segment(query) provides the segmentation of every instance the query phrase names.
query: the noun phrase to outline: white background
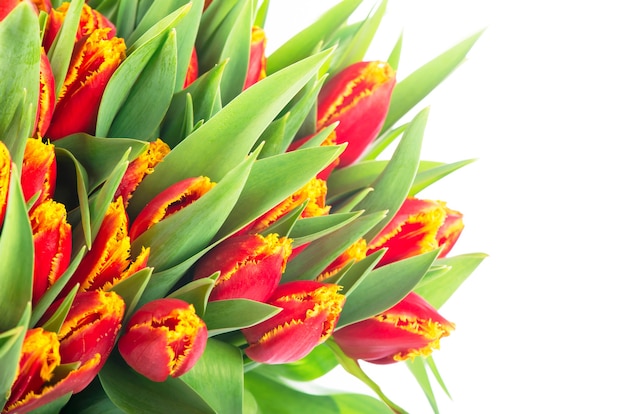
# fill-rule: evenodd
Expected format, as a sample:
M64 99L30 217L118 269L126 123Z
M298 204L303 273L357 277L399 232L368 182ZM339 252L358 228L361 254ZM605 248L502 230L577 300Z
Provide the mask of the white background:
M451 254L484 252L490 255L440 312L458 327L434 355L454 400L437 392L441 413L625 413L626 342L624 334L626 272L623 264L625 221L623 141L626 137L626 27L620 1L513 1L481 0L449 1L389 0L388 14L368 58L385 60L401 29L405 37L399 79L461 40L484 27L488 28L470 53L466 62L416 108L431 107L421 159L450 162L471 158L480 159L424 191L421 196L447 200L450 207L464 212L466 229ZM337 2L272 0L266 28L271 51ZM403 364L379 367L366 366L367 372L379 381L389 396L412 413L431 413L426 401ZM362 387L349 385L343 376L328 377L328 385L365 391ZM374 3L365 1L365 13Z

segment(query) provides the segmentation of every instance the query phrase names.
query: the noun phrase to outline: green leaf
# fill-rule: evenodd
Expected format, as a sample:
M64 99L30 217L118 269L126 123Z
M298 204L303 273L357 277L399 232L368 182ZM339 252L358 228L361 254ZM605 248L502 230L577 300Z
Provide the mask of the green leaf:
M388 210L388 216L380 222L365 236L366 240L371 240L390 222L406 198L418 169L422 139L428 115L428 108L419 113L410 123L392 157L385 169L372 184L374 191L360 203L355 208L370 211Z
M387 310L403 299L418 283L426 273L438 255L439 249L421 255L389 264L375 269L365 276L364 280L356 287L346 299L337 327L338 328L363 320Z
M306 59L258 82L243 92L172 150L155 169L153 173L145 178L135 192L129 206L129 214L133 216L155 195L172 184L188 177L204 175L219 183L223 176L245 158L260 135L285 105L316 72L327 57L328 51ZM258 102L266 103L259 108Z
M297 220L289 236L293 239L293 243L294 247L303 245L335 231L351 222L361 215L362 211L356 212L333 214L323 216L304 218Z
M340 414L379 414L384 412L388 412L389 408L382 402L370 396L357 394L334 394L330 396L334 401L338 407Z
M181 299L193 305L197 315L202 318L205 314L210 293L215 285L215 283L218 273L215 273L214 275L189 282L174 292L168 295L167 297Z
M391 144L395 142L398 137L402 135L407 128L408 124L403 124L403 125L388 131L383 135L377 138L373 145L368 149L366 155L360 161L365 161L374 160Z
M359 285L377 264L385 253L384 248L367 256L363 259L355 263L335 282L343 287L342 292L347 298Z
M308 247L288 262L286 269L282 277L282 281L299 280L311 280L315 278L337 257L347 249L384 217L384 212L379 212L359 217L353 221L333 232L312 242Z
M15 378L15 374L19 366L22 346L27 330L30 317L30 305L28 304L24 308L23 312L15 326L8 329L3 329L0 333L0 367L3 367L0 370L0 406L4 406L8 398L11 387Z
M464 40L438 56L413 72L404 79L396 84L391 97L390 107L383 127L380 133L383 133L392 126L411 109L416 105L438 85L464 61L469 51L483 32L481 31Z
M107 396L102 387L98 378L96 377L87 387L80 392L73 395L68 403L63 409L62 413L83 414L124 414Z
M190 371L179 378L194 390L218 413L243 413L243 363L240 350L231 345L212 339L207 342L206 348L202 356Z
M290 115L286 114L272 122L259 138L254 147L256 148L261 145L263 145L260 155L260 158L264 158L284 152L282 149L287 122Z
M62 301L61 303L52 315L41 325L43 329L50 332L54 332L59 333L63 323L65 320L73 302L77 292L80 286L76 285L72 289Z
M452 397L451 396L447 388L444 383L442 378L435 364L434 360L431 355L427 357L426 356L425 360L438 383L442 389L446 394L450 399Z
M436 400L426 369L425 361L422 357L418 357L411 361L406 361L406 364L413 375L416 379L423 391L429 402L434 413L437 414L440 412L439 411Z
M235 19L238 10L237 6L241 4L238 0L224 0L222 1L212 1L208 8L203 12L200 22L200 27L197 34L195 45L198 56L198 64L200 73L207 71L220 62L219 58L221 54L224 43L223 39L227 36L232 26L234 17Z
M212 336L245 328L259 323L277 314L282 309L277 307L267 304L246 299L232 299L228 300L212 301L207 303L206 310L203 318L209 330L209 335Z
M294 381L312 381L326 374L339 364L332 350L324 343L314 348L308 355L301 359L292 363L271 365L272 364L262 364L255 368L254 371L269 377L275 377L285 378Z
M307 57L317 48L320 43L324 44L338 28L342 26L356 9L361 4L362 0L344 0L327 11L315 22L292 37L267 58L267 73L270 74L275 72Z
M110 127L107 132L107 136L122 137L128 137L146 140L154 136L167 111L174 92L177 66L176 43L175 31L171 30L160 48L154 53L144 69L135 81L124 102L119 109Z
M148 264L159 271L170 268L192 256L207 246L233 208L239 197L253 165L255 157L251 156L239 166L231 171L210 190L199 199L182 209L155 224L133 241L131 248L132 254L138 254L142 247L150 247L151 251Z
M93 137L89 135L80 133L76 134L54 141L55 147L65 149L71 153L84 169L88 178L88 184L87 191L91 192L108 178L114 168L129 148L131 149L128 158L133 160L146 150L148 146L146 142L138 140L120 138L114 139Z
M30 307L34 266L34 251L33 238L27 209L20 187L19 178L15 164L13 164L11 170L4 222L0 236L0 293L0 303L5 304L0 315L0 332L14 328L22 320L26 307Z
M362 161L344 168L334 170L327 180L328 191L327 195L328 203L333 204L341 197L367 187L370 187L379 175L383 172L389 161L385 160L373 160L369 161Z
M409 192L409 195L413 196L432 184L438 181L449 174L475 161L475 159L470 159L449 164L445 164L422 171L418 171L416 175L412 186Z
M60 29L48 53L53 76L55 80L55 96L58 97L63 86L70 63L78 29L82 10L84 4L84 0L75 0L71 1Z
M164 34L169 32L188 14L192 7L191 1L182 6L163 17L155 23L150 22L147 18L147 23L144 31L141 27L140 29L135 31L141 36L134 36L127 40L128 47L127 54L129 56L136 52L142 47L149 43L153 42L157 39L162 38ZM167 4L160 1L156 7L160 7Z
M268 226L268 227L259 233L265 236L270 234L275 233L281 236L289 237L293 228L295 224L299 219L307 204L307 200L299 206L295 208Z
M457 289L469 276L488 255L481 253L474 253L439 259L434 263L437 265L449 266L451 268L445 273L438 272L435 277L431 277L427 274L421 282L413 290L421 296L434 307L438 309L448 300Z
M137 7L140 0L119 0L116 16L114 20L117 36L128 40L129 35L135 27L135 23L137 19Z
M103 388L113 403L127 413L143 413L166 414L176 413L197 414L209 414L217 412L209 406L196 391L179 378L169 378L163 382L153 382L135 371L126 364L115 350L109 357L107 362L99 372L99 377Z
M141 297L152 275L153 268L143 268L125 279L115 284L110 290L115 292L122 297L126 306L124 320L126 321L131 317L138 305Z
M401 33L397 41L392 50L387 60L387 61L392 68L396 71L398 70L400 59L403 40L403 36Z
M25 117L23 124L28 125L29 129L23 133L24 139L30 135L34 120L35 113L28 111L29 105L36 109L39 92L39 65L41 52L39 38L39 23L29 4L23 4L19 3L0 24L0 75L0 79L7 80L0 83L0 96L2 96L2 103L0 107L0 136L2 141L7 140L7 133L15 122L15 115L20 113L20 117ZM21 166L21 154L11 151L13 160ZM7 145L10 150L12 145Z

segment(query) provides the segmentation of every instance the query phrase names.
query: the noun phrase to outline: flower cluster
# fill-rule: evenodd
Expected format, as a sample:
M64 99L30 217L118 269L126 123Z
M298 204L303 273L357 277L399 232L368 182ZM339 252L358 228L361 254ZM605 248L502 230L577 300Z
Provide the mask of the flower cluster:
M406 100L406 92L425 80L416 76L399 83L396 79L397 58L366 62L363 54L332 45L350 45L368 25L346 31L345 22L360 2L344 1L268 57L263 23L268 7L253 10L251 1L145 1L132 6L122 1L11 0L0 4L0 93L6 106L0 113L0 299L7 310L0 318L0 394L4 413L27 412L45 406L82 408L100 400L125 411L169 412L169 407L207 411L241 412L245 389L260 407L269 405L267 391L255 390L255 367L282 388L274 367L292 363L316 364L315 354L332 348L320 375L349 358L379 364L425 359L454 328L437 310L483 257L474 255L446 258L463 229L462 215L441 201L421 199L418 191L465 164L419 163L419 148L427 111L421 111L410 123L393 128L396 121L419 102L420 96ZM456 60L440 59L441 73L452 72L478 36L454 47ZM398 145L392 160L374 159L392 141ZM178 389L192 394L171 395L166 388L175 381ZM6 74L18 70L10 83Z

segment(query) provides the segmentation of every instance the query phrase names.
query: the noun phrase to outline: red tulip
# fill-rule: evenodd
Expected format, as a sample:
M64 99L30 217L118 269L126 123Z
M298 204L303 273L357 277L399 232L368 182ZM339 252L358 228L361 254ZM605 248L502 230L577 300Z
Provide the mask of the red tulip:
M41 139L36 139L30 138L27 139L22 166L21 178L20 179L25 200L28 201L38 193L40 194L31 208L31 210L45 200L51 198L54 193L56 184L56 158L53 145L44 143Z
M49 199L34 208L30 214L30 220L33 236L35 257L32 300L35 305L48 288L55 283L67 268L70 262L72 237L71 228L67 221L67 215L64 205Z
M381 266L443 247L439 257L444 257L452 247L458 238L463 228L462 217L461 213L448 209L444 202L407 198L391 221L369 244L369 253L384 248L388 249L377 266Z
M206 177L201 176L199 177L193 177L182 180L172 185L160 193L149 202L141 211L137 216L130 229L130 240L133 241L140 235L158 222L180 210L197 200L213 188L217 184L212 182Z
M150 142L147 149L130 163L115 194L115 198L121 196L126 207L133 193L145 176L152 173L156 165L162 161L165 156L169 153L170 149L168 145L159 138L154 141Z
M295 281L279 285L267 302L283 309L278 314L256 325L242 330L249 344L245 351L252 360L263 363L272 364L278 364L296 361L306 356L314 347L323 342L331 335L335 327L345 299L339 292L340 286L311 281Z
M430 355L433 349L438 349L440 339L449 335L454 326L440 315L436 310L417 294L411 292L407 297L387 311L365 320L344 327L336 331L333 335L334 340L349 357L377 364L386 364L417 357Z
M253 25L251 37L251 46L249 58L249 63L246 78L243 89L246 89L262 79L266 77L266 61L265 50L267 41L264 30L260 27Z
M115 37L109 38L110 28L96 30L88 36L83 37L76 43L67 75L59 95L54 113L46 136L53 140L61 138L74 133L84 132L90 134L95 132L96 119L103 92L109 80L124 58L126 49L123 39Z
M318 131L338 121L341 123L335 128L337 144L348 143L346 150L340 155L340 167L352 164L362 155L367 147L375 138L381 130L388 111L392 91L395 85L395 72L388 63L378 61L360 62L350 65L332 78L323 86L318 98L317 127Z
M3 223L5 214L8 195L9 186L10 182L11 164L11 157L9 152L7 148L4 143L0 140L0 229Z
M208 277L219 270L220 274L213 289L210 294L209 301L217 300L243 298L263 302L271 295L278 285L285 268L287 260L291 252L291 240L285 237L279 238L277 234L271 234L265 237L258 234L251 234L232 237L224 241L201 258L196 267L194 274L194 279Z
M50 63L48 58L43 48L42 48L40 60L40 84L39 97L33 135L40 138L45 135L51 121L55 105L55 83Z
M115 201L110 204L90 250L84 256L63 292L65 295L76 283L80 285L79 291L90 291L102 289L108 289L123 280L146 267L150 249L143 249L133 262L130 256L130 239L128 235L128 219L123 204L122 198L118 197Z
M170 377L177 377L189 371L203 354L208 336L206 324L196 315L193 305L179 299L167 298L161 298L148 303L141 307L131 318L118 344L119 351L124 360L136 371L153 381L161 382Z
M117 334L120 329L125 307L124 302L115 292L78 292L58 333L44 331L41 327L29 330L23 343L18 374L12 386L10 397L2 413L25 413L46 405L70 393L80 392L93 380L113 349ZM67 364L78 363L78 367L67 371ZM50 315L59 302L49 309Z

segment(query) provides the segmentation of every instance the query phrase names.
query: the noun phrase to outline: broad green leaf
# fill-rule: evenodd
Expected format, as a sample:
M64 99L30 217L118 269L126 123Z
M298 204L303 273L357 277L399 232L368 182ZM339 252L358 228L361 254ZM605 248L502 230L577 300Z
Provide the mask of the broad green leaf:
M375 190L360 203L355 208L370 211L379 211L384 210L388 211L388 216L379 223L365 235L366 240L370 240L383 229L386 224L391 220L407 197L408 193L418 169L422 139L428 114L428 108L419 113L409 125L386 168L370 186Z
M73 395L71 399L63 409L62 413L83 414L124 414L124 412L117 407L113 403L107 396L102 387L98 378L96 377L87 387L80 392Z
M230 300L211 301L207 303L206 310L203 318L209 330L209 335L212 336L245 328L254 325L271 317L280 312L280 308L267 304L246 299L232 299Z
M175 31L171 30L168 34L160 48L155 52L131 88L126 99L119 109L110 127L107 132L107 136L135 138L145 140L154 136L167 111L174 92L177 66L176 38Z
M77 292L80 286L76 285L72 289L62 301L53 314L41 325L43 329L50 332L54 332L59 333L63 323L65 320L73 302Z
M392 307L404 298L419 282L437 257L439 250L426 253L380 267L371 271L351 293L346 299L337 327L339 328L362 320L380 313Z
M115 20L114 20L117 36L127 39L134 29L137 18L137 7L140 0L120 0L118 3L118 7Z
M131 317L138 305L141 297L152 275L153 268L143 268L125 279L115 284L110 290L121 296L126 306L124 320L126 321Z
M273 73L305 58L311 54L320 43L325 43L334 32L345 23L350 16L362 2L361 0L344 0L327 11L315 22L292 37L267 58L267 70L268 74Z
M381 401L367 395L353 394L332 394L330 396L338 407L340 414L378 414L388 412L388 407L383 403Z
M224 0L222 1L212 1L209 6L202 15L200 22L200 27L196 39L195 45L198 55L198 64L200 73L206 72L219 62L219 58L224 44L216 40L225 36L232 26L233 15L238 12L237 6L242 3L237 0Z
M434 263L437 265L449 266L450 268L447 272L443 273L439 272L436 277L428 277L428 273L419 283L414 290L434 307L439 308L448 300L457 289L469 276L488 255L481 253L474 253L439 259Z
M63 86L69 66L76 38L76 34L78 29L82 10L84 4L84 0L75 0L71 1L60 29L48 53L53 76L55 80L55 96L58 97Z
M188 177L204 175L219 183L223 176L245 158L260 135L280 111L310 78L314 75L328 55L327 51L301 61L284 70L257 82L237 97L174 148L155 169L153 173L146 177L135 192L129 206L129 214L133 216L155 195L172 184ZM265 105L259 106L257 102L265 102Z
M369 187L353 193L344 197L339 200L329 200L328 202L332 204L333 208L332 211L335 213L343 213L353 211L360 202L367 197L370 192L373 191L373 188Z
M221 42L218 38L218 44L223 44L223 48L218 62L228 61L222 80L221 85L222 100L225 105L242 92L248 69L251 43L252 21L252 0L244 0L240 2L239 8L236 13L231 13L235 18L226 37Z
M378 212L372 214L361 216L348 224L329 234L314 241L304 250L288 262L287 266L281 281L300 280L310 280L315 278L322 273L325 268L337 257L346 250L384 217L384 212Z
M394 90L391 97L390 107L383 127L380 133L383 133L392 126L427 95L451 73L465 60L467 54L478 39L482 33L482 30L464 40L438 56L413 72L395 86Z
M209 414L217 412L209 406L196 391L179 378L169 378L163 382L153 382L135 371L126 364L115 350L109 357L107 362L99 372L99 377L104 390L113 403L125 412L134 413L143 413L166 414L176 413L195 414Z
M449 164L444 164L440 166L422 171L418 171L416 175L413 183L409 192L409 195L413 196L421 191L425 188L451 173L475 161L475 159L469 159Z
M30 307L34 266L34 249L33 240L28 213L21 189L15 164L12 164L4 221L0 236L0 293L0 303L5 305L0 313L0 332L14 328L23 317L26 307Z
M216 279L219 273L215 273L214 275L196 280L190 282L168 295L169 298L175 298L183 300L193 305L197 315L202 318L205 314L210 293L215 285Z
M12 327L8 329L2 329L0 333L0 367L3 367L0 370L0 406L4 406L8 398L12 384L15 379L15 374L18 368L21 354L22 344L27 331L30 315L30 304L24 307L23 312L18 322Z
M264 158L284 152L284 150L282 150L287 122L291 114L287 114L272 122L259 138L254 148L263 145L260 155L260 158Z
M243 413L243 363L240 350L228 344L215 340L209 340L202 356L190 371L180 377L189 387L197 392L217 413Z
M406 361L406 364L413 375L422 389L429 402L434 413L437 414L440 412L439 411L436 400L430 381L428 374L426 370L426 366L424 358L418 357L410 361Z
M254 371L269 377L277 377L284 378L295 381L311 381L325 375L338 365L338 361L332 351L324 342L313 349L308 355L301 359L292 363L271 365L272 364L263 364L255 368Z
M218 233L218 237L223 237L237 230L263 214L304 186L318 172L330 163L340 152L342 147L330 146L325 146L294 151L258 160L252 165L252 170L239 199L233 208L228 218ZM280 186L275 185L280 182Z
M76 134L54 141L55 148L63 148L70 152L80 163L86 172L89 182L87 191L91 192L108 178L114 168L129 148L131 149L128 159L133 160L147 149L148 144L143 141L130 139L118 138L114 139L94 137L86 134Z
M32 104L27 104L26 100L29 92L25 89L21 93L22 99L22 104L18 105L14 114L13 120L9 124L2 137L2 140L9 151L11 155L11 160L17 167L18 174L20 173L27 141L31 134L34 110L34 106Z
M239 197L248 177L255 158L251 156L239 166L228 173L208 192L199 199L182 209L155 224L133 241L131 248L132 254L138 254L142 247L151 247L148 265L153 267L158 271L167 269L186 260L207 246L233 208Z
M127 54L129 57L147 44L155 41L155 39L161 38L164 34L169 32L188 14L192 7L191 2L188 2L159 20L156 24L151 24L136 40L132 38L127 42L128 46Z
M347 297L355 290L381 259L384 254L385 250L382 249L367 256L363 259L355 263L335 282L343 287L341 293Z
M335 231L351 222L361 215L362 211L356 212L333 214L323 216L304 218L297 220L289 236L293 241L293 247L303 245Z
M389 161L385 160L373 160L371 161L363 161L341 169L334 170L327 180L328 191L327 196L329 204L333 204L339 197L371 186L378 176L383 172Z
M29 126L29 130L23 133L24 139L30 135L35 115L34 111L28 111L29 106L36 108L39 91L39 65L41 52L39 38L39 23L29 4L23 4L19 3L5 19L0 22L0 75L0 79L4 80L0 85L0 96L2 96L2 103L0 107L0 139L5 142L7 133L14 123L16 113L25 118L22 123ZM14 162L21 166L21 156L11 151ZM11 144L6 146L11 148Z

